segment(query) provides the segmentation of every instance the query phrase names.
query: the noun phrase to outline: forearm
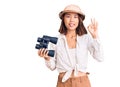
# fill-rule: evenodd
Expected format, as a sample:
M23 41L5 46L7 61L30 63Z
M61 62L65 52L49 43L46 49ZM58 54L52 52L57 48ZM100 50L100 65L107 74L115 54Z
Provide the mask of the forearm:
M100 62L103 61L103 47L100 42L99 39L94 39L91 50L92 50L91 53L93 57L94 58L98 61Z
M47 67L51 70L55 70L56 66L55 60L50 58L51 59L45 59L45 63Z

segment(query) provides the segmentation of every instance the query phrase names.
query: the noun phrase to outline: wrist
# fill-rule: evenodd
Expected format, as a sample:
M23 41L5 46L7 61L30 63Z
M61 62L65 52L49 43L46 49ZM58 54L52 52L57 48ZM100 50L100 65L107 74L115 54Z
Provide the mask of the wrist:
M99 38L98 34L95 34L91 36L94 38L95 39Z
M50 57L44 57L45 60L48 61L50 60Z

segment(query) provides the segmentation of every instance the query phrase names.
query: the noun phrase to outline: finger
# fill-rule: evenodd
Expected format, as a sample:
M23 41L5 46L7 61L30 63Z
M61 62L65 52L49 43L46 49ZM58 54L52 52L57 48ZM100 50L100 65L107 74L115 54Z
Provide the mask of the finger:
M96 23L95 18L91 18L91 22L94 27Z
M94 17L94 26L97 27L98 25L98 23L95 19Z
M44 47L41 51L41 53L44 57L45 53L45 49Z
M41 49L38 50L38 55L40 55L40 53Z
M38 52L38 54L41 58L42 56L41 50L43 49L39 49Z
M90 29L90 25L86 28L89 30Z
M45 56L48 57L48 53L49 51L47 49Z
M91 29L92 28L92 24L91 24L86 28Z
M40 51L39 49L38 52L38 56L40 52Z
M96 22L95 20L94 29L97 30L98 24L97 20Z
M96 20L95 26L97 27L98 26L98 22Z
M47 49L44 49L43 53L44 57L47 53Z
M44 55L44 48L42 48L41 50L40 48L40 52L39 54L42 58Z
M94 22L92 17L91 20L91 24L94 25Z

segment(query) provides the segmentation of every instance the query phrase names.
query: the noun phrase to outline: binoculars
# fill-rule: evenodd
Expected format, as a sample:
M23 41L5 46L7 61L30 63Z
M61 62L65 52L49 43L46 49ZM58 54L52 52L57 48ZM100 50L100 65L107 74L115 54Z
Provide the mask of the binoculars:
M57 37L53 37L45 35L44 34L42 38L39 37L37 38L37 42L39 42L39 44L36 44L35 48L38 49L39 49L46 48L44 49L48 48L49 41L50 42L54 44L58 44L57 43L58 38ZM54 57L55 51L53 50L48 50L48 56Z

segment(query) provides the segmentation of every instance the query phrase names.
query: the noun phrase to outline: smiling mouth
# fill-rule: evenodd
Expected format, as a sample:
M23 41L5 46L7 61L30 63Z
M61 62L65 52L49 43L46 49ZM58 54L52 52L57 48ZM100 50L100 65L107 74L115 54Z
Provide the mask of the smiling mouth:
M75 26L75 24L71 23L68 25L71 27Z

